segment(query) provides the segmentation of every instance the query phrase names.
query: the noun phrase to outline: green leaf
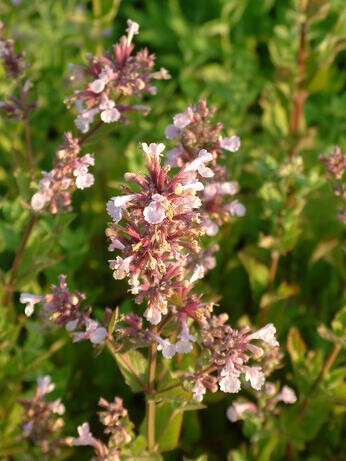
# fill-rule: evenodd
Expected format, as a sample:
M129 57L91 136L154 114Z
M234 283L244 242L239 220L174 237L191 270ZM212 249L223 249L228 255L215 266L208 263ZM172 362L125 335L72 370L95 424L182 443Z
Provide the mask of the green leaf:
M183 412L180 407L172 403L163 403L156 406L155 421L155 427L156 439L161 452L172 450L178 445L183 418Z
M303 360L306 352L306 346L297 328L295 327L291 327L288 334L287 343L287 348L291 358L292 362L295 363Z
M137 379L132 372L131 369L135 370L136 373L144 383L146 382L147 368L147 359L143 355L143 354L136 350L131 350L123 354L126 358L126 362L122 359L122 354L114 354L120 370L124 377L125 381L134 393L143 392L143 388ZM126 363L127 361L129 362L130 366Z

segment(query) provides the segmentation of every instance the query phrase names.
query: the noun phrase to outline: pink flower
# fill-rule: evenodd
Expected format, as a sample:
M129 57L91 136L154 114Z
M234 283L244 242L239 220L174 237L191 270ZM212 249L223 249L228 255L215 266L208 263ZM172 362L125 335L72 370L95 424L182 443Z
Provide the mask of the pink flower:
M188 107L186 112L184 113L180 113L174 116L173 119L174 126L177 128L182 129L189 125L192 121L193 119L193 113L192 108Z
M104 90L106 83L105 79L102 79L100 78L93 81L93 82L89 84L89 87L91 91L97 94L102 92Z
M39 376L37 380L38 385L37 388L37 394L38 398L42 397L46 394L51 393L55 388L55 384L51 382L51 377L48 375L44 376Z
M291 387L285 385L279 394L270 401L274 402L278 402L282 401L287 404L294 404L297 400L296 394L295 394L294 390L290 388Z
M205 269L203 265L199 264L197 264L194 269L194 271L192 277L190 278L190 282L191 284L198 280L203 278L205 273Z
M228 419L232 422L235 422L243 418L244 414L248 413L248 412L252 413L256 413L257 409L256 405L254 403L250 402L235 402L230 406L227 411L227 415Z
M179 134L179 129L173 124L171 124L167 126L165 130L165 135L167 139L172 139Z
M120 280L126 277L130 270L130 264L133 258L132 256L128 257L124 259L122 257L118 256L115 260L111 260L109 261L111 270L112 269L113 271L114 269L113 276L116 280Z
M196 342L196 340L195 336L194 336L189 333L189 329L187 324L186 319L182 319L181 324L181 331L179 335L178 334L179 341L175 344L176 352L181 353L188 353L192 351L193 347L192 342Z
M244 205L239 202L238 200L234 200L229 204L225 206L225 209L229 212L231 216L237 216L239 217L244 216L246 211Z
M98 321L87 318L86 323L86 332L78 332L74 333L73 342L78 342L82 340L90 340L94 344L99 344L104 340L107 335L107 330L103 327L101 327Z
M123 210L129 202L135 198L136 196L135 194L131 194L129 195L120 196L116 197L112 197L107 203L107 210L108 214L112 217L115 222L119 222L122 218L122 214Z
M214 175L213 171L205 166L205 163L207 163L213 160L213 157L211 153L207 152L207 150L205 149L201 149L199 153L198 158L197 158L187 165L185 169L185 172L189 172L198 171L198 172L202 177L207 178L214 176Z
M96 447L97 445L97 441L93 436L90 430L89 424L85 421L82 425L77 428L79 436L78 438L74 438L72 442L72 445L77 446L91 446Z
M150 162L153 160L157 161L155 162L160 162L160 157L165 149L165 145L162 143L157 144L155 143L151 143L148 147L148 143L142 143L142 148L147 158L148 162Z
M198 402L202 402L204 394L206 393L206 387L202 384L201 380L197 379L194 386L192 390L193 394L193 399Z
M127 40L127 44L130 45L132 41L134 35L140 34L139 33L139 24L135 22L130 19L128 19L127 22L128 27L126 30L126 31L128 34Z
M153 224L158 224L162 222L165 218L166 217L165 208L162 204L162 203L165 199L166 198L159 194L155 194L152 196L152 200L149 204L144 210L143 212L144 218L148 223Z
M265 379L264 375L260 368L255 366L256 367L243 367L243 371L245 372L245 379L246 381L250 381L252 387L256 390L260 390L264 383Z
M276 332L276 328L275 327L271 322L263 327L259 330L249 335L248 338L249 340L256 339L262 340L271 346L275 347L279 346L279 344L275 336Z
M29 317L33 314L34 310L34 305L43 301L44 297L44 296L40 295L36 295L28 293L21 293L20 297L20 301L21 303L26 304L25 310L25 314L28 318Z
M240 391L241 385L239 378L240 372L234 367L233 363L230 359L221 371L221 376L223 377L220 381L220 390L226 393L236 393Z
M156 325L160 323L162 317L161 312L159 309L154 306L149 306L146 310L144 314L144 316L151 324Z
M220 135L219 142L221 147L231 152L235 152L239 150L241 144L240 139L238 136L233 136L229 138L224 138L221 136Z

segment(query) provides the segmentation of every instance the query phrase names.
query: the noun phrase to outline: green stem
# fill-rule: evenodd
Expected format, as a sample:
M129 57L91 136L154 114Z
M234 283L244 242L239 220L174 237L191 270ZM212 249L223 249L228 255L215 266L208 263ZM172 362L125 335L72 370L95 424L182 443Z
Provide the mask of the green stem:
M3 300L2 301L4 306L8 306L10 302L13 290L14 281L15 281L19 267L21 261L24 253L25 248L33 228L35 222L37 218L37 215L32 214L27 225L25 230L17 253L12 266L10 273L10 277L8 281L5 285Z
M146 418L147 440L147 444L148 450L151 454L154 450L155 446L155 401L151 398L155 392L155 378L156 368L157 348L157 344L153 344L149 347L148 366L147 388L146 403Z

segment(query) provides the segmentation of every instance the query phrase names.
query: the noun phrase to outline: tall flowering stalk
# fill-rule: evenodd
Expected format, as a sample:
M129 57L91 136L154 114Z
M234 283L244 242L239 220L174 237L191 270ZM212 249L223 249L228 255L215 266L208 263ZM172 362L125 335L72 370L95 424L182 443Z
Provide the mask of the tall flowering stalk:
M51 320L66 327L73 335L75 340L89 340L95 345L106 345L115 357L121 357L140 384L146 396L147 449L151 454L157 450L154 431L156 399L168 391L180 387L191 395L196 402L201 402L207 390L214 392L237 393L247 381L254 390L261 390L265 380L262 363L270 350L277 351L278 343L275 337L275 328L271 323L253 333L248 327L237 330L227 324L227 314L213 314L214 307L212 303L205 302L202 295L194 293L195 285L204 274L203 266L191 264L191 254L201 254L201 239L205 230L200 218L204 187L202 180L213 175L213 154L202 148L196 158L186 163L174 174L170 174L170 166L162 166L161 161L165 148L164 144L143 144L142 148L146 161L148 173L144 175L136 173L126 173L125 178L129 184L123 185L123 195L111 198L107 204L107 210L112 219L106 231L110 241L109 251L119 254L109 261L115 280L128 278L130 289L137 303L143 306L138 313L121 314L116 316L106 313L104 326L90 318L91 308L81 311L80 304L85 296L70 292L62 276L59 287L53 287L53 293L43 297L27 294L22 295L21 301L27 304L26 313L31 316L34 303L43 303L43 313L48 311ZM180 354L199 353L195 370L180 371L171 363L173 382L166 388L157 389L156 375L157 351L161 352L164 359L169 360ZM147 383L141 379L124 351L137 347L148 348ZM98 444L90 433L87 424L79 428L80 436L76 443L93 445L97 453L107 453L106 448ZM104 454L99 459L110 459Z

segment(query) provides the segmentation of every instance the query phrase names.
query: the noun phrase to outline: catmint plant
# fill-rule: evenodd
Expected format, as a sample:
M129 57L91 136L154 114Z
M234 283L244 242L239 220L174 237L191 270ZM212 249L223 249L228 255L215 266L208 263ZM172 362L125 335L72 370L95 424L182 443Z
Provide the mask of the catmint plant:
M54 286L51 294L40 297L26 293L22 294L21 301L27 304L26 313L31 316L35 303L43 303L42 315L47 312L51 321L60 324L64 324L74 337L74 341L89 340L95 345L106 346L117 360L123 360L140 385L146 396L146 450L150 453L157 452L155 437L155 409L166 389L157 389L157 351L161 351L163 360L162 365L170 370L171 382L167 387L167 391L181 388L186 394L186 399L201 403L208 389L212 392L238 393L246 381L255 390L260 391L266 379L262 369L262 361L268 348L276 350L279 346L274 325L270 323L255 332L248 327L237 330L227 324L228 315L213 312L217 309L212 303L203 301L203 295L195 293L195 285L204 275L204 267L198 263L193 267L189 262L190 253L199 253L201 248L201 238L205 231L199 212L203 205L204 196L200 193L204 191L202 180L213 176L213 154L202 148L197 157L185 163L175 174L170 172L170 165L162 166L161 161L165 148L164 144L142 143L142 149L146 162L147 174L125 173L125 182L135 185L123 184L123 194L111 198L107 204L107 210L112 220L106 231L110 242L109 251L119 254L108 262L116 280L128 278L131 293L139 307L136 313L106 313L104 326L90 318L91 309L79 310L83 295L70 292L65 282L65 278L61 275L59 286ZM113 433L107 446L92 436L87 422L78 428L79 437L73 441L73 445L89 445L94 447L98 460L108 460L120 453L122 445L130 441L127 437L119 439L115 437L119 430L116 420L114 429L107 429L106 433ZM127 352L139 348L148 348L146 382L140 377ZM195 369L177 369L173 360L182 354L193 354L197 357ZM113 405L121 406L117 399Z

